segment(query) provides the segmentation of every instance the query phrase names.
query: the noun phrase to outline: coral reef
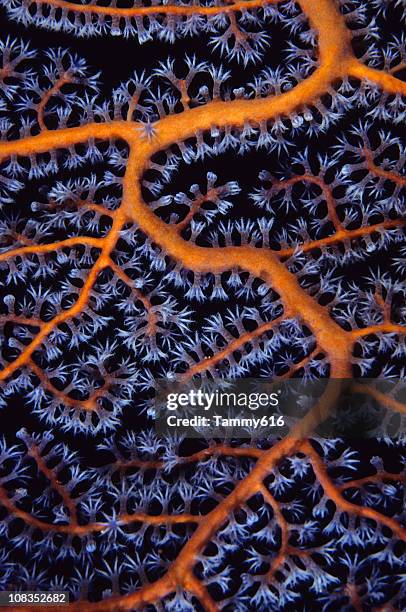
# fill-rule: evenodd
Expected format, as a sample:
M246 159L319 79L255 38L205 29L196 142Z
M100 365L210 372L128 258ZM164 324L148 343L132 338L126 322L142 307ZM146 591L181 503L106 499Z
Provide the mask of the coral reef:
M128 1L0 0L2 21L17 34L3 37L0 46L0 155L1 403L4 434L0 447L1 590L66 590L76 610L405 610L405 536L404 405L400 400L406 350L405 146L402 137L406 99L405 0L286 0L157 4ZM155 383L159 378L182 381L263 377L277 381L294 377L339 379L400 415L399 435L365 441L311 437L314 425L329 413L342 388L334 383L288 437L229 441L158 438L153 427ZM152 69L148 60L115 86L75 50L82 38L89 51L99 39L140 51L156 45L161 55ZM387 396L357 383L358 378L386 377L400 382ZM33 32L41 32L42 47L36 51ZM63 47L48 42L63 38Z

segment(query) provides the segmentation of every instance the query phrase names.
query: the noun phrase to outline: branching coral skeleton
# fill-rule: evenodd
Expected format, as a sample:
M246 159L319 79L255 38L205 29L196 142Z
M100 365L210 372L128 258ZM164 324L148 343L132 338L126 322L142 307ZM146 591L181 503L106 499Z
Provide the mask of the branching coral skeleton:
M46 110L51 100L72 77L70 73L62 74L38 104L39 134L0 142L0 160L28 157L92 142L119 139L127 143L129 152L123 180L123 196L119 206L112 211L94 202L83 201L77 204L111 219L111 226L102 239L88 236L70 237L53 243L25 244L5 250L0 255L1 262L48 253L70 249L79 245L91 246L99 252L72 305L47 321L27 316L5 315L0 318L14 324L27 325L36 330L31 341L0 371L0 380L7 381L21 368L31 369L49 393L69 405L92 413L109 384L108 380L86 400L77 400L57 388L33 359L34 354L59 326L79 315L87 307L94 284L101 272L109 269L131 292L147 313L146 335L152 338L156 333L158 322L152 302L112 257L125 224L133 223L166 254L183 267L197 274L220 274L231 269L243 270L265 281L280 297L284 310L282 315L237 338L213 355L191 366L181 377L188 378L209 368L246 343L272 330L286 318L297 318L311 330L317 347L283 377L288 377L319 353L328 359L332 379L351 379L353 347L358 340L373 334L406 334L406 327L391 320L390 307L385 309L385 300L380 297L384 315L382 322L347 331L331 317L328 309L305 291L287 265L289 259L296 254L359 240L388 230L405 228L405 218L388 219L353 229L347 229L340 218L332 191L324 179L308 172L272 184L275 194L305 182L318 186L327 205L328 217L335 229L329 236L314 240L307 239L297 246L275 250L256 247L250 244L209 248L196 245L184 238L182 232L207 200L216 195L216 188L195 200L183 222L168 225L157 216L143 198L140 187L153 154L205 131L230 127L243 129L247 122L254 127L271 120L292 115L315 103L339 80L351 78L374 85L387 94L406 96L406 84L396 76L401 64L388 72L369 67L353 55L350 42L350 32L334 0L298 0L299 5L318 37L318 66L312 74L286 92L253 99L214 100L192 109L184 83L182 94L183 112L164 116L154 121L147 135L144 123L132 120L138 97L132 99L126 120L116 119L104 122L89 121L78 127L51 129L46 125ZM338 483L331 479L315 446L306 440L315 424L326 415L340 392L339 385L331 385L320 402L290 435L266 450L242 447L214 446L188 457L178 457L178 463L203 461L213 456L251 457L256 462L247 476L207 515L126 513L116 516L118 526L136 522L156 525L192 522L198 526L162 578L125 595L113 596L97 603L81 601L69 605L72 610L117 610L136 609L161 600L179 588L193 593L207 611L217 610L218 606L203 583L195 577L194 567L205 546L233 512L258 493L272 509L281 533L280 549L266 578L270 583L289 555L304 556L304 552L289 543L289 528L282 509L263 482L282 459L301 452L308 457L316 478L339 511L371 520L390 529L397 538L406 540L406 530L395 520L381 512L348 501L343 492L351 487L361 487L368 479ZM125 20L146 15L226 15L237 42L244 46L245 40L234 17L237 11L278 4L272 0L230 3L225 6L171 5L125 8L92 4L76 4L62 0L32 0L38 14L43 7L52 12L61 11L66 15L95 15ZM41 530L83 535L108 529L108 523L94 522L82 525L77 521L75 501L59 481L57 473L48 467L35 443L29 442L27 451L64 502L69 512L69 522L63 525L49 524L18 508L3 486L0 490L0 501L8 511ZM370 175L405 188L406 179L394 171L383 168L375 160L373 151L365 147L363 154ZM163 469L166 462L134 460L117 462L115 469ZM348 585L350 600L360 609L356 585ZM404 413L404 406L387 397L386 405ZM383 478L404 482L404 476L388 474ZM12 67L0 69L0 75L5 78ZM356 392L373 393L358 385Z

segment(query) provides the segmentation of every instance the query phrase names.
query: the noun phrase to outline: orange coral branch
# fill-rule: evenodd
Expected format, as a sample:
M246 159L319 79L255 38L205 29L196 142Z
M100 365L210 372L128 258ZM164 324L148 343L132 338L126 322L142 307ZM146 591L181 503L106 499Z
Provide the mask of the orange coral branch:
M114 215L115 211L112 211L106 208L102 205L96 204L96 203L85 200L78 199L75 203L76 204L80 207L84 207L89 210L91 210L97 212L101 215L108 216L112 218L114 217Z
M130 100L128 105L128 109L126 119L127 122L131 122L133 114L136 109L139 99L139 95L134 95Z
M199 599L204 608L208 612L217 612L219 608L216 602L212 598L204 584L195 578L191 571L185 576L187 577L180 578L180 584L186 589L196 595Z
M38 122L41 130L47 130L44 120L44 115L46 106L49 101L51 97L58 93L63 86L64 85L71 82L71 79L67 73L57 80L51 89L47 91L37 106Z
M109 529L109 523L99 522L94 522L83 525L77 524L74 500L67 495L62 486L56 481L55 476L42 460L40 468L50 481L53 476L52 486L57 489L61 496L64 495L63 499L65 504L69 509L71 513L71 521L67 524L58 524L48 523L17 507L14 503L8 496L6 489L0 486L0 502L11 514L29 524L43 531L50 531L72 535L83 536L93 532L102 532ZM135 513L133 514L123 514L118 516L114 521L120 525L125 525L139 522L154 526L174 524L195 523L199 523L204 517L204 515L194 515L187 513L177 515L161 514L156 516L143 513Z
M42 342L56 326L79 313L87 303L89 298L90 293L99 272L105 265L99 259L90 271L89 275L84 284L76 303L70 308L54 317L51 321L43 324L40 331L31 342L21 353L16 359L0 371L0 380L4 380L19 368L27 363L33 354L40 346Z
M402 187L406 187L406 177L403 177L398 174L394 172L385 170L379 167L374 161L372 153L369 149L365 148L364 147L363 151L369 171L375 175L393 182Z
M215 14L229 10L239 11L245 8L255 8L264 4L264 0L243 0L222 6L213 6L209 7L196 5L197 6L165 5L141 6L131 8L105 7L92 4L85 5L81 4L74 4L65 0L34 0L38 4L42 4L62 9L71 12L87 13L120 17L132 17L153 14L187 15L192 14ZM275 4L282 0L265 0L265 4Z
M364 606L363 608L362 600L357 590L356 584L350 583L346 585L346 592L353 607L356 612L363 612Z
M392 518L384 515L368 507L362 507L352 503L343 498L338 488L331 480L327 473L327 469L321 458L308 441L304 441L301 448L310 458L316 476L323 488L325 492L334 502L337 507L349 513L364 518L369 518L390 528L397 537L402 540L406 540L406 529L400 526L398 522Z
M40 367L38 367L32 359L28 359L27 364L41 382L44 388L60 400L63 404L76 409L91 410L95 410L97 407L97 399L102 396L105 391L108 387L110 381L107 379L104 385L96 390L85 400L81 400L75 399L55 387Z
M275 251L275 254L282 258L289 257L293 255L298 250L305 252L331 245L363 237L385 229L391 229L406 226L406 220L402 219L398 219L396 220L389 220L369 226L362 227L352 230L341 229L328 237L301 244L292 248L283 249L279 251Z
M248 269L260 276L270 277L263 269L272 266L271 282L275 283L277 290L282 289L287 306L295 304L295 312L300 303L300 313L311 325L322 348L328 339L329 352L334 354L341 344L342 352L348 353L348 341L342 329L332 323L322 307L317 308L315 300L305 295L292 275L282 265L278 269L278 264L270 255L259 257L255 250L250 248L239 249L229 248L216 253L212 249L210 255L210 269L216 266L215 258L221 270L240 263L242 259L246 262L250 262ZM136 179L140 177L146 159L150 157L154 149L163 147L165 138L173 139L173 129L178 127L179 115L172 115L161 120L161 138L153 145L145 143L137 151L137 159L131 152L124 183L123 220L126 213L131 211L133 217L138 200L141 215L137 214L134 220L140 222L142 216L141 228L146 225L151 234L156 234L153 229L160 229L157 217L143 204ZM72 145L72 137L79 140L104 135L111 137L116 133L124 136L123 127L125 125L125 140L129 140L128 124L124 121L113 124L90 124L79 128L60 130L56 134L44 133L32 138L0 144L0 153L2 157L12 152L26 154L43 147L47 149L64 146L68 142ZM337 74L332 62L327 59L330 52L334 52L334 66L340 66L338 59L347 53L348 32L344 28L340 29L337 24L343 24L340 17L334 24L334 32L338 33L337 37L327 36L320 29L320 55L325 58L325 65L295 89L295 94L302 89L306 96L314 89L314 95L325 82L322 76L327 69L326 79L330 79ZM1 378L6 377L26 361L40 344L43 338L58 324L80 311L85 303L98 271L107 264L106 258L101 257L92 269L76 304L69 310L61 314L43 327L41 332L16 360L1 372ZM196 260L196 255L211 249L202 249L188 245L187 253L181 239L176 243L174 233L167 232L169 252L177 258L178 250L184 260L190 259ZM326 0L322 0L316 12L307 0L302 1L306 6L311 20L334 21L339 15ZM206 109L196 108L182 114L182 132L188 123L192 132L197 119L202 120L210 116ZM268 107L283 101L287 102L292 95L292 91L274 99L249 101L250 110L256 111L252 103L270 113ZM227 108L227 118L229 118L229 103L215 101L210 104L216 108ZM244 110L247 101L237 100L236 114L238 122L238 109ZM200 259L200 268L205 272L208 262ZM113 243L116 239L117 233L112 230L109 235ZM302 102L299 96L291 100L295 105ZM235 253L234 262L226 256ZM187 115L194 117L194 121L188 122ZM132 141L140 138L132 134ZM192 262L191 268L196 269L196 263ZM342 355L336 358L342 361Z
M406 474L404 473L394 474L396 473L383 472L379 472L371 476L367 476L362 478L350 480L336 486L338 490L346 490L350 488L359 488L365 484L375 483L379 483L381 484L385 481L399 482L404 483L406 482Z
M68 508L71 522L72 527L77 525L77 511L76 504L64 486L60 482L54 470L50 469L41 455L36 445L34 444L28 447L28 455L34 459L39 469L49 481L53 489L59 494L63 501L64 505Z
M209 202L214 197L221 191L221 188L214 187L208 190L207 194L201 196L197 198L193 201L189 211L184 219L174 225L179 234L185 227L189 225L194 216L205 202Z
M311 0L300 0L300 5L308 17L311 26L318 31L320 66L312 75L287 92L277 96L249 100L239 99L231 101L214 100L208 104L164 117L154 124L156 135L150 142L143 140L139 133L137 124L131 130L127 121L113 121L109 123L91 123L75 128L68 128L51 131L45 131L36 136L13 141L4 141L0 143L0 160L12 154L27 155L66 147L91 139L107 140L113 138L121 138L136 148L140 161L140 165L144 167L147 160L156 152L172 144L178 139L183 140L195 135L197 131L209 130L214 124L219 127L230 125L243 125L249 116L254 123L282 115L288 115L295 110L318 100L335 80L347 74L352 55L350 36L342 16L337 7L328 0L318 0L317 5ZM218 11L218 7L193 7L189 9L196 13L196 9ZM132 10L145 11L156 12L156 7L137 7ZM95 7L78 4L79 9L92 11ZM256 0L252 0L246 4L253 9ZM177 10L185 11L188 7L173 7ZM75 6L69 3L70 11Z
M188 456L178 456L178 465L183 465L196 462L203 461L210 457L219 455L234 457L247 457L257 459L263 455L265 451L261 449L253 447L231 447L224 444L217 444L209 447ZM136 467L142 469L160 469L166 466L164 460L143 460L135 458L128 460L119 460L114 463L112 467L116 467L120 470Z
M83 236L79 237L74 237L48 244L39 244L26 246L13 249L0 253L0 262L15 257L21 257L28 254L49 253L62 248L86 244L100 249L103 244L103 238L95 238Z
M21 315L6 314L8 315L0 315L0 323L5 323L10 322L16 324L25 325L35 327L41 327L44 323L41 319L19 316Z
M138 289L134 285L134 281L110 258L109 262L109 266L118 277L130 288L132 293L136 298L137 300L141 301L148 314L147 334L151 336L155 335L157 330L157 316L153 309L153 306L148 298Z
M218 504L212 512L202 517L196 530L164 576L152 584L146 585L137 591L124 596L112 597L96 603L83 601L69 604L69 609L78 611L99 610L114 612L118 610L129 610L162 599L175 590L177 585L182 583L186 577L186 583L190 585L187 578L192 576L192 569L197 555L214 532L226 519L229 513L242 502L259 490L263 479L269 473L280 458L295 451L300 445L299 441L286 438L269 450L265 451L249 475L235 487L231 494ZM0 489L0 500L6 507L10 507L10 501L7 496L4 504L2 489ZM35 608L25 605L22 610L35 612ZM57 607L50 606L52 612L58 612ZM203 597L203 604L207 606L208 600ZM200 599L204 591L200 590L200 595L196 592ZM26 519L24 513L21 518ZM65 526L60 526L62 531ZM192 581L192 591L194 592Z
M136 152L131 149L124 179L124 192L127 196L128 208L127 212L141 229L168 254L188 268L201 273L218 273L232 268L248 270L252 274L267 281L281 297L285 307L285 314L296 315L305 320L312 330L321 349L328 353L330 360L349 363L349 354L352 342L347 333L331 319L325 308L305 292L300 286L296 277L291 273L286 268L273 253L248 246L216 248L200 247L184 240L177 233L175 227L169 226L159 219L143 201L139 184L143 169L143 164ZM217 361L225 357L220 353L215 357ZM232 350L238 347L234 345Z
M401 71L406 69L406 62L400 62L400 63L396 65L389 70L389 73L393 75L397 72Z
M314 184L320 187L327 205L328 212L336 230L343 230L345 231L337 214L335 200L333 196L331 188L326 184L322 178L308 174L293 176L292 178L281 181L275 186L278 191L283 189L289 186L294 185L302 181Z
M402 414L406 414L406 405L396 400L390 396L382 393L376 389L372 387L367 386L360 383L354 383L350 386L353 392L361 394L368 395L377 401L384 406L394 411Z
M320 352L317 346L312 352L290 368L289 371L282 375L275 378L278 381L285 380L292 377L294 373L298 371L307 364Z
M374 325L368 326L364 328L354 329L348 333L355 339L359 338L364 337L371 334L388 333L389 334L393 333L398 334L406 334L406 325L397 324L388 322L383 322L385 323Z
M296 439L300 439L305 438L312 434L317 426L323 422L330 414L332 409L340 397L344 388L346 387L346 379L351 379L351 373L348 362L336 362L332 361L330 368L330 378L322 395L316 403L298 423L291 427L289 435Z
M173 563L171 570L175 575L180 576L191 571L196 557L218 528L226 521L229 514L249 498L260 490L263 480L282 457L293 452L300 442L291 438L285 438L261 456L247 477L236 485L232 492L224 499L205 517ZM130 601L126 602L130 605Z
M50 321L43 324L40 331L31 342L21 353L15 360L0 371L0 380L3 380L9 376L17 369L28 362L34 352L38 349L42 342L56 326L81 312L88 302L92 288L100 271L109 265L110 261L110 252L114 247L118 237L120 229L125 221L125 214L122 209L118 209L114 218L114 222L111 230L105 238L101 239L91 239L97 241L98 246L103 245L102 251L96 262L90 270L89 274L81 290L77 300L73 306L57 315ZM57 244L65 243L68 241L61 241L61 243L54 243Z
M389 93L395 94L399 93L406 96L406 83L398 78L394 77L392 74L371 68L363 64L354 58L353 58L349 65L348 70L349 75L362 80L365 79L374 83Z
M277 318L272 321L262 324L258 328L251 332L247 332L229 343L225 348L217 352L212 356L201 361L192 366L183 374L179 378L180 381L188 380L197 373L204 371L227 358L231 354L247 343L276 327L288 315L285 311L284 315Z
M267 575L268 580L272 579L274 575L285 559L288 551L289 531L289 526L281 511L280 506L265 486L266 485L261 485L260 489L259 489L266 502L272 507L281 532L281 544L279 552L273 560L269 571Z
M384 300L382 293L382 288L375 290L374 296L377 303L382 310L383 320L384 324L391 324L391 303Z

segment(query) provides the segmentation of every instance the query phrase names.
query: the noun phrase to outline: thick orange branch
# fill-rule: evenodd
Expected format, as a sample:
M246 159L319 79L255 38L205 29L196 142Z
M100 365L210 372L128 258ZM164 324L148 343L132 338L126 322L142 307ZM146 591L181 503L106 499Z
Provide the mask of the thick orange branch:
M176 226L169 226L159 219L143 201L139 184L143 171L143 162L131 147L124 184L124 191L126 195L127 213L141 229L168 254L188 268L201 273L219 273L233 268L247 270L257 277L264 279L281 297L286 313L303 319L313 332L319 347L328 354L330 360L349 363L349 353L352 341L344 330L332 320L324 307L302 290L294 274L290 273L273 253L248 246L216 248L202 247L186 241L177 233ZM219 354L216 361L225 358Z
M300 0L300 4L309 19L310 25L318 32L320 66L313 74L289 91L278 96L248 100L240 99L229 101L214 100L206 105L186 110L182 113L166 116L154 124L155 136L150 142L143 139L139 131L139 125L135 123L132 130L127 121L113 121L109 123L91 123L75 128L66 128L53 131L47 130L36 136L13 141L4 141L0 143L0 160L11 155L25 155L63 148L92 139L108 140L112 138L120 138L136 146L141 165L145 167L148 159L156 152L171 145L178 140L184 140L195 135L197 131L209 130L213 125L220 127L231 125L243 125L248 117L254 123L282 115L288 115L295 110L318 100L328 89L333 81L346 75L352 55L350 36L343 18L338 9L330 0L318 0L317 4L312 0ZM199 10L218 11L218 7L194 7L189 7L192 12ZM156 7L136 7L131 10L156 12ZM78 9L91 11L97 7L88 5L77 5ZM257 0L247 2L247 6L252 7ZM187 7L173 7L177 10L186 11ZM74 5L69 3L69 9L73 10Z

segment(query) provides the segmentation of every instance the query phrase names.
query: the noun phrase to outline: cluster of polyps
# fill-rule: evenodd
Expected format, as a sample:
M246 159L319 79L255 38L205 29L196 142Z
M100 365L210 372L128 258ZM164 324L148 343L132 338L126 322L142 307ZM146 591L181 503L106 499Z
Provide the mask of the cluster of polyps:
M61 50L49 51L42 61L25 43L6 40L1 45L0 195L2 206L1 275L6 287L0 319L4 332L0 377L5 414L11 423L25 419L25 428L6 436L0 447L1 538L3 543L1 588L69 589L77 608L134 609L151 604L170 610L206 609L269 610L301 606L308 594L324 609L406 607L402 577L404 474L401 470L402 440L379 440L363 455L339 440L306 440L317 419L327 415L340 390L334 384L288 439L222 444L210 440L193 453L180 440L159 440L150 430L155 378L236 377L256 374L284 379L293 376L351 379L353 375L394 374L402 378L405 349L404 149L394 130L404 119L406 86L399 77L404 66L404 39L386 37L390 10L404 20L401 2L342 2L340 11L333 0L268 1L202 6L122 7L52 0L3 2L11 19L78 35L136 34L141 41L155 35L171 42L175 35L210 33L215 50L244 64L260 62L268 44L267 29L280 24L291 39L283 68L263 67L245 87L228 87L229 71L189 56L179 74L173 61L165 61L151 74L136 74L103 101L97 81L80 58ZM267 154L249 188L236 178L238 165L262 150ZM203 161L211 170L176 194L172 182ZM384 398L376 390L354 386L403 413L397 394ZM227 177L226 155L235 161L236 176ZM362 263L366 275L353 279L350 267ZM354 55L350 39L362 40L363 50ZM136 436L131 428L145 422L147 431ZM49 565L49 557L64 561L63 570ZM211 312L204 323L199 316L203 305ZM377 35L387 38L387 45L377 44ZM339 132L330 143L330 127Z

